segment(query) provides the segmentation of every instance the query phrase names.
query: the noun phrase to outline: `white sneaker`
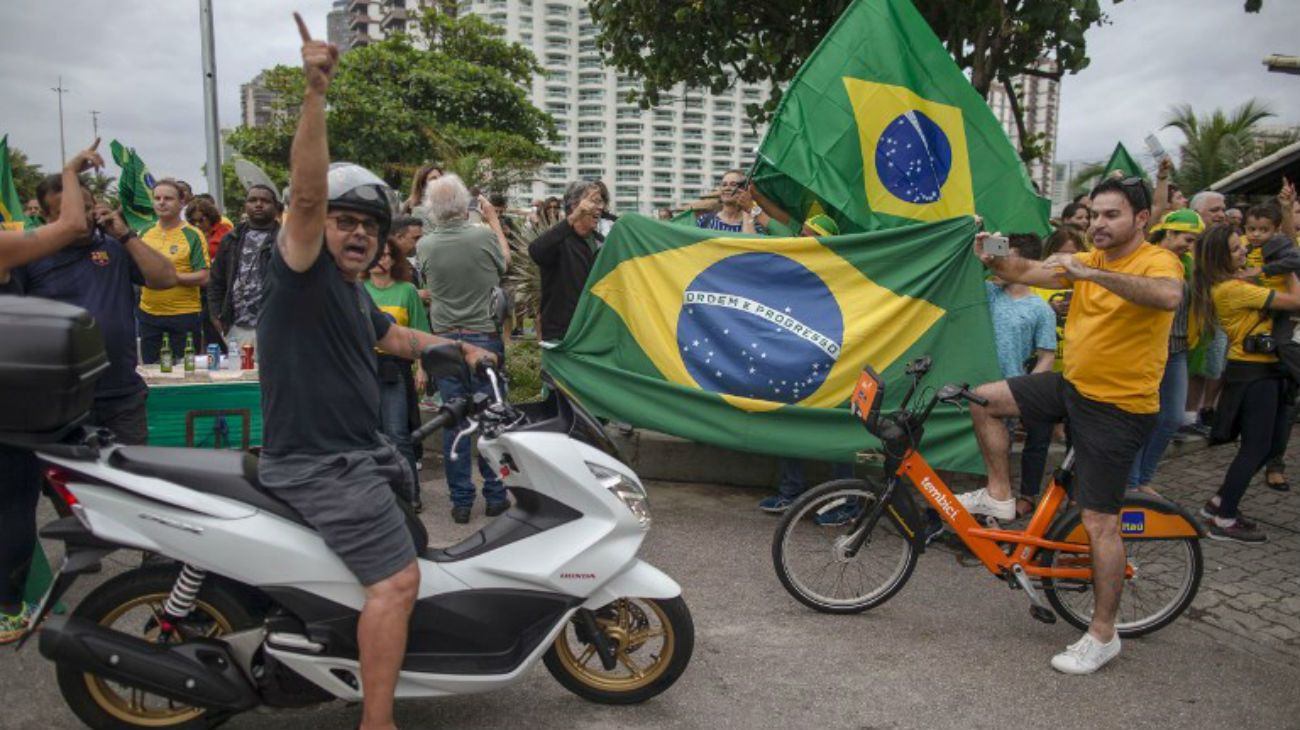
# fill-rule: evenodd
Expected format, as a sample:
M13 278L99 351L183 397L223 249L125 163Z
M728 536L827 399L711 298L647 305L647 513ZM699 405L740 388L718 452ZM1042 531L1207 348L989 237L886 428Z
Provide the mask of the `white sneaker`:
M1089 674L1095 672L1120 653L1121 643L1118 633L1107 643L1100 642L1086 631L1082 638L1051 659L1051 666L1062 673L1078 675Z
M1014 520L1016 516L1016 503L1014 498L1009 498L1005 500L998 500L991 497L985 487L976 490L962 493L956 495L958 500L969 513L988 515L1001 520Z

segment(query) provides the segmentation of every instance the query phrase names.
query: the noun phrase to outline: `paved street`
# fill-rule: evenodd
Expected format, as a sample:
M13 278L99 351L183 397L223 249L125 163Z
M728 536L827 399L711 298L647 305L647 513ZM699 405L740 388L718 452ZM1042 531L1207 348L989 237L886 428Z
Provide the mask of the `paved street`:
M826 728L865 729L957 727L974 728L1300 728L1300 503L1300 491L1280 495L1257 484L1246 497L1244 508L1263 522L1272 540L1259 548L1205 541L1206 573L1197 602L1187 616L1151 637L1126 642L1121 657L1094 677L1072 678L1052 673L1046 661L1077 634L1067 625L1046 626L1029 618L1025 597L990 579L983 568L964 568L949 549L932 550L923 555L911 583L889 604L861 616L823 616L798 605L780 588L769 561L773 519L753 509L762 494L754 490L675 484L651 484L655 522L644 555L682 583L697 626L695 657L680 683L662 696L640 707L614 708L591 705L567 693L540 666L526 683L496 694L412 702L399 706L402 728ZM76 727L55 689L52 668L32 647L20 654L0 649L0 728L17 730ZM1220 447L1171 460L1162 468L1158 487L1193 508L1217 486L1233 448ZM236 730L280 728L320 730L355 727L359 710L338 703L301 712L242 715L224 726ZM479 525L451 526L441 480L436 481L426 514L435 542L450 543ZM129 558L122 553L108 573L124 568ZM95 583L87 580L72 601Z

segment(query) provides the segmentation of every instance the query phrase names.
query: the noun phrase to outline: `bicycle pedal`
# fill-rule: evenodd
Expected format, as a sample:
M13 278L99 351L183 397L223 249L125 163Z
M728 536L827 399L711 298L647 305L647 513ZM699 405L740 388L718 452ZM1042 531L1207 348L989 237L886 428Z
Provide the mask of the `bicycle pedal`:
M1030 609L1031 616L1036 620L1051 625L1057 623L1057 616L1052 610L1031 604Z

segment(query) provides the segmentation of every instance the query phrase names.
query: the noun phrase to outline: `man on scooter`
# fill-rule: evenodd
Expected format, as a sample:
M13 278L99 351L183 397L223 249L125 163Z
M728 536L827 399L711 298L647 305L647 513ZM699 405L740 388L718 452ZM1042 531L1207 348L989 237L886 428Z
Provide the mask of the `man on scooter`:
M381 436L375 347L414 360L425 347L450 341L393 324L377 308L357 278L371 266L387 233L398 198L382 180L356 164L330 164L326 131L325 96L340 56L335 45L312 39L301 17L294 13L301 38L306 91L291 154L291 203L266 274L257 338L263 406L264 444L259 469L260 481L296 509L315 528L365 587L365 602L357 628L364 701L361 728L368 730L395 728L392 711L395 688L406 647L408 622L418 591L420 576L412 539L390 485L414 477L405 459ZM471 366L492 354L464 343L460 346Z

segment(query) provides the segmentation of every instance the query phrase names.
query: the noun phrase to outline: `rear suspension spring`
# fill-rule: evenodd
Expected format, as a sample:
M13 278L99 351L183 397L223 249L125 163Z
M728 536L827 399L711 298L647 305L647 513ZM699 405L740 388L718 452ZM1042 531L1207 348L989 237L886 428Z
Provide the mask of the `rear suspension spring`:
M194 607L206 576L206 571L185 563L164 605L164 613L166 618L174 622L188 617Z

